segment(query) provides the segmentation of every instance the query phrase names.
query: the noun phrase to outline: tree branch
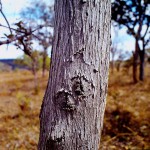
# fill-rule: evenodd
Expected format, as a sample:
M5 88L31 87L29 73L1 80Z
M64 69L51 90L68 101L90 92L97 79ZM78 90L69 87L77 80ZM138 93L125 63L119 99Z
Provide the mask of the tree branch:
M1 27L7 28L21 33L26 33L24 31L18 30L11 27L8 27L4 25L0 24Z
M17 40L19 40L23 38L24 37L26 36L24 35L16 36L18 35L15 36L4 41L0 41L0 46L5 44L9 44Z
M147 25L147 28L142 38L143 39L144 39L148 31L149 27L148 23Z
M12 33L9 22L8 21L5 15L2 10L2 5L1 0L0 1L0 12L4 18L9 28L10 32L11 35Z

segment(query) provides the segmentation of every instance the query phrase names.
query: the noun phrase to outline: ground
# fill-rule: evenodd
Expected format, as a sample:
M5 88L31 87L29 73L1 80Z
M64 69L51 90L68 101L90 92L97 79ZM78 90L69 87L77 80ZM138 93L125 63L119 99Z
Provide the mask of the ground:
M132 78L131 73L127 74L126 72L114 72L114 75L110 72L106 111L104 121L104 127L102 136L101 141L101 145L100 150L150 150L150 122L150 72L150 68L147 66L146 77L145 82L140 82L136 84L132 84ZM46 87L47 82L48 78L48 72L43 79L40 71L38 74L38 78L39 88L35 90L34 85L33 75L28 71L23 71L15 70L17 71L0 72L0 144L0 150L37 150L37 145L39 133L39 116L40 108Z

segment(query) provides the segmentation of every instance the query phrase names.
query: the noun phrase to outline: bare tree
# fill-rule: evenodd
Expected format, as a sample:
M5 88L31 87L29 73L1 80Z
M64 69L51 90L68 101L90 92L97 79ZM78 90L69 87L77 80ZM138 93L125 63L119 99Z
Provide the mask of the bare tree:
M35 37L34 40L39 43L39 47L41 47L42 51L43 60L42 71L42 75L44 78L46 67L46 60L48 56L48 48L52 45L52 41L53 33L52 35L53 27L53 21L54 11L53 6L49 6L45 4L45 3L38 0L37 1L31 2L31 6L23 9L22 13L21 11L21 16L25 21L28 25L30 27L32 26L36 27L40 25L44 26L44 28L37 30L38 31L34 33Z
M149 8L150 4L148 0L114 0L112 4L112 20L114 20L121 28L121 26L125 26L127 28L127 32L128 34L133 36L135 40L135 50L133 54L133 79L135 83L138 81L137 78L137 73L138 59L140 56L140 63L139 78L142 82L144 79L144 66L145 52L145 48L148 44L150 41L150 17ZM140 49L140 42L142 43L142 47Z
M66 0L68 1L55 0L55 13L54 36L50 72L50 76L47 88L41 109L40 120L40 135L38 147L39 150L98 150L100 142L100 137L103 124L103 118L105 109L107 88L109 63L110 41L111 4L110 0L101 1L85 0L77 1L79 0Z

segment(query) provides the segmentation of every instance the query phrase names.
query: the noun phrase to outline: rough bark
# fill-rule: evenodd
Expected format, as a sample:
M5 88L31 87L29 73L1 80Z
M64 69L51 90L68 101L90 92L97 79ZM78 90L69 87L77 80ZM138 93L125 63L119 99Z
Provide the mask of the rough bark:
M54 36L51 61L50 76L47 88L41 109L40 120L40 135L38 147L39 150L98 150L100 140L100 136L103 124L103 118L105 109L107 88L109 63L110 41L111 1L109 0L61 0L55 0L55 21Z

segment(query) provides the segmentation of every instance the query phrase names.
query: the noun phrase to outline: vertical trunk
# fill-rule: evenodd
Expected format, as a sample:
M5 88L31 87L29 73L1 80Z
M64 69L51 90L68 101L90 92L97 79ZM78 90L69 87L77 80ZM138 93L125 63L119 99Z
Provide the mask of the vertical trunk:
M55 0L55 22L54 37L50 70L50 76L47 88L42 105L40 117L40 135L38 147L39 150L98 150L100 140L100 136L103 124L103 119L106 101L107 86L109 62L110 40L110 24L111 16L110 12L111 8L111 4L110 0L87 0L89 1L81 0Z
M47 51L46 48L44 48L43 57L42 72L42 77L46 76L45 75L46 65Z
M121 61L118 61L116 66L118 73L120 71Z
M145 50L144 49L140 51L139 50L140 62L140 71L139 78L142 82L144 79L144 62L145 54Z
M32 70L34 77L34 89L36 95L38 92L38 86L37 73L37 62L36 58L34 59L32 59Z
M138 62L138 58L139 48L138 41L136 38L135 45L135 52L133 54L133 79L134 83L137 83L138 79L137 81L137 70Z

